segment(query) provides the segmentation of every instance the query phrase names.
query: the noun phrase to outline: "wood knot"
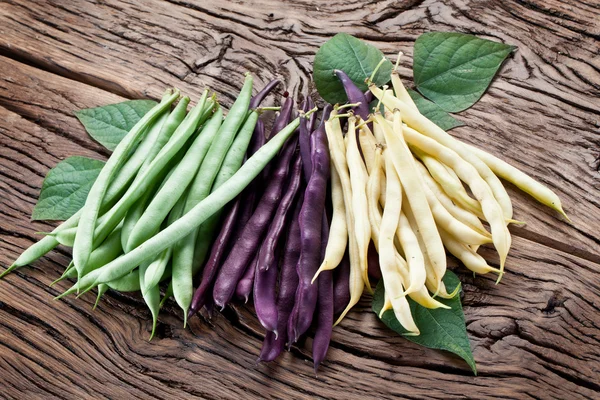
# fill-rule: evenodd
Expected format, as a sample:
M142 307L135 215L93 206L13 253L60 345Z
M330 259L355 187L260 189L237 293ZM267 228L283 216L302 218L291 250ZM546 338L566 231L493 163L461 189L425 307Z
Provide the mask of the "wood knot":
M541 310L542 312L543 313L549 315L549 314L553 314L555 312L555 308L558 307L562 306L566 300L560 293L556 292L555 292L549 299L545 308Z

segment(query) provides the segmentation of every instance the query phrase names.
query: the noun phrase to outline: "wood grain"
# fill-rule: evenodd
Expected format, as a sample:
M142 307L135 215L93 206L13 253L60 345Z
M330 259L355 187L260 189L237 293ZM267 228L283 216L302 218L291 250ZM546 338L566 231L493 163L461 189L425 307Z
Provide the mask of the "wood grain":
M474 278L454 262L464 286L463 305L479 374L474 378L462 361L451 355L419 347L391 333L371 312L367 296L335 331L327 360L315 378L310 357L311 336L275 363L255 365L263 334L251 307L236 305L208 322L194 317L191 328L183 331L181 315L171 303L160 316L157 339L147 342L151 319L139 297L110 292L96 311L92 312L93 294L57 302L52 300L68 283L49 289L48 284L59 276L69 261L69 252L61 249L0 282L0 397L13 398L379 398L598 398L600 390L597 380L600 370L600 176L598 172L600 151L600 4L597 0L433 1L328 2L302 1L206 2L183 0L116 1L1 1L0 9L0 264L7 265L37 238L32 232L48 229L53 224L28 221L45 173L61 159L74 154L105 158L108 153L86 135L71 111L132 98L158 98L166 86L175 85L196 98L207 85L218 93L224 104L229 106L246 70L253 72L258 86L277 76L291 93L312 96L311 63L320 44L339 31L347 32L375 44L391 57L400 50L406 53L400 72L409 84L413 41L422 33L434 30L456 30L510 43L519 47L481 101L458 117L467 124L451 133L502 157L557 190L573 222L570 226L508 184L517 218L528 222L524 228L512 228L515 242L507 263L508 273L498 287L487 277ZM484 256L494 264L495 253L485 250Z

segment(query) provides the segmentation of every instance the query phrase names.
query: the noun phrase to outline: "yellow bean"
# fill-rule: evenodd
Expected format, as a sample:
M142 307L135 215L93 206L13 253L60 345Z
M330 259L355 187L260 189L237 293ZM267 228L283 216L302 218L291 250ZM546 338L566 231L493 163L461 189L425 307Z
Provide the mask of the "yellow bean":
M325 252L324 259L320 267L316 273L311 283L313 283L317 277L322 271L335 269L340 263L344 255L348 240L348 232L343 192L341 181L336 169L332 165L331 172L331 190L332 206L333 210L329 236Z
M380 115L375 116L376 122L382 125L387 145L395 167L418 225L419 231L436 274L437 288L446 270L446 255L430 208L427 202L421 180L415 165L415 161L404 139L401 120L399 110L394 111L394 128Z
M440 297L448 299L453 298L458 293L459 287L456 288L454 292L448 293L443 281L439 281L439 287L435 276L435 272L432 266L422 239L419 234L417 236L419 246L423 253L425 262L425 266L427 277L425 284L428 290ZM403 212L406 216L413 231L416 232L418 228L416 221L409 204L404 202ZM442 307L449 308L444 305L438 302ZM408 295L414 299L413 294ZM425 306L425 305L415 299L420 304ZM431 309L436 307L427 307ZM426 289L425 292L429 295Z
M452 169L447 168L435 158L421 152L414 153L420 158L429 171L431 175L451 198L457 202L461 206L467 210L477 214L477 213L481 214L482 212L479 202L468 195L462 183Z
M370 85L369 88L374 95L390 110L399 109L405 110L403 117L407 125L419 132L435 140L441 144L453 150L473 166L489 186L494 196L502 209L505 219L512 219L512 204L509 196L501 182L498 178L484 162L476 156L461 142L450 135L427 118L396 97L392 96L384 95L383 90L374 85Z
M371 234L377 251L379 251L379 245L380 227L382 220L381 211L377 202L380 186L376 183L379 182L378 175L370 175L367 188L369 211L369 217L371 224ZM428 293L427 288L423 287L419 291L408 294L408 296L419 304L427 308L447 308L445 305L432 298ZM407 263L396 250L395 256L397 268L404 282L410 285L410 278ZM380 146L376 153L376 158L375 162L377 167L374 171L375 174L385 175L382 170L381 166L383 158ZM440 294L447 294L444 287Z
M377 143L373 135L370 135L365 129L359 129L359 141L360 147L365 164L369 175L372 173L375 155L375 151Z
M430 176L429 172L421 163L417 163L417 167L425 184L434 194L438 200L451 215L458 220L472 229L484 236L491 236L485 228L477 216L470 212L454 204L452 200L443 190L435 180Z
M396 263L396 252L394 244L394 239L401 213L402 197L400 182L396 174L395 170L388 157L384 156L386 163L387 194L390 200L386 204L384 209L379 237L379 258L384 286L390 297L395 316L404 328L418 336L419 331L412 317L405 294L406 294L407 283L403 281ZM409 271L412 266L409 262ZM403 292L403 285L406 290Z
M570 221L563 209L559 197L550 189L523 172L500 159L482 150L470 145L467 145L469 149L473 151L491 170L501 178L510 182L526 193L530 195L539 202L553 209L558 212Z
M354 221L354 229L348 233L355 235L358 248L360 264L362 271L365 284L368 291L372 292L368 275L368 261L367 254L371 236L370 225L368 216L364 211L368 209L366 192L367 178L367 174L365 166L359 152L355 126L356 119L353 115L348 118L348 128L347 132L348 142L348 146L346 150L346 155L347 163L350 174L350 180L352 188L352 210Z
M493 242L490 234L486 231L484 235L477 232L454 217L450 213L442 204L428 186L424 184L424 188L427 199L438 227L443 229L459 239L464 243L470 245L479 245Z
M403 84L397 71L392 71L391 78L392 84L396 97L405 103L409 106L416 111L418 111L418 109L412 98L408 92Z
M484 258L470 247L466 245L459 239L442 229L441 228L440 233L443 242L447 250L458 259L470 270L476 273L483 274L490 272L501 274L501 271L488 265Z
M410 276L410 286L406 289L406 293L411 293L418 290L425 285L427 273L426 273L424 256L419 246L418 240L415 233L412 229L404 213L401 213L397 231L397 236L406 258Z
M392 303L390 298L388 292L384 292L384 303L379 313L379 318L382 318L384 313L389 310L393 309L392 307Z
M342 187L346 213L347 230L352 232L354 224L350 206L352 195L349 174L346 161L345 152L345 147L340 123L338 118L330 118L325 125L332 162L335 169L339 176ZM359 301L363 291L364 284L358 254L358 249L354 235L349 235L348 239L349 245L350 267L351 265L349 282L350 298L349 304L339 317L335 324L337 325L345 316L352 307ZM331 117L335 116L338 113L334 110Z
M462 158L455 152L449 148L444 146L428 136L422 135L411 129L407 129L404 131L406 140L410 145L419 149L435 157L439 160L453 169L457 174L461 180L467 183L476 199L480 202L483 212L490 225L492 232L492 239L500 258L500 270L503 271L504 265L511 244L510 234L505 224L504 216L501 208L486 182L478 173L474 166Z

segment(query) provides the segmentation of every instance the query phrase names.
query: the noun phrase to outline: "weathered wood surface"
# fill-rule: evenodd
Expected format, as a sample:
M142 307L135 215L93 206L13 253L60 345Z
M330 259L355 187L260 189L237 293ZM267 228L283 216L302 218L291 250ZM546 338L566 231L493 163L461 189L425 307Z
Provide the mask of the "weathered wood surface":
M474 377L457 357L416 346L391 333L370 311L368 298L336 329L328 358L315 378L310 360L311 337L273 364L255 365L263 333L250 307L234 307L207 323L195 317L189 330L182 330L181 317L173 305L161 314L158 339L148 342L149 315L139 298L109 293L96 311L91 312L92 295L56 302L51 299L67 286L48 287L62 272L69 259L68 251L60 250L0 281L0 397L15 398L155 398L466 398L598 398L600 394L600 178L598 171L600 151L600 1L469 1L293 2L259 1L253 2L129 1L96 1L0 1L0 264L7 265L37 238L32 232L47 230L52 224L28 221L45 173L61 159L74 154L103 158L108 153L86 136L71 110L119 101L124 98L158 97L166 85L175 85L196 97L206 85L217 91L227 106L247 69L257 76L258 85L274 77L282 78L290 92L305 94L310 90L311 63L317 47L338 31L348 32L375 44L390 56L400 50L411 56L413 41L423 32L434 30L459 30L519 46L481 102L459 116L468 125L454 130L453 134L496 153L557 190L574 224L569 225L510 186L517 219L528 221L525 227L512 229L514 241L504 280L497 287L489 277L473 277L458 268L465 290L465 315L480 376ZM402 75L410 82L410 56L403 60ZM485 257L495 263L495 254L487 252Z

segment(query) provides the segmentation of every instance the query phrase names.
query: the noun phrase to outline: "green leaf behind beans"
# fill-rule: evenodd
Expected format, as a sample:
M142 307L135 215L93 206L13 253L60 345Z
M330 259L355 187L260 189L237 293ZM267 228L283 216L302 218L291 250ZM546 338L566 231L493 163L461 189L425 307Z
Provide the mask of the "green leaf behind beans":
M422 35L415 41L413 71L415 85L423 95L436 103L447 112L459 112L468 108L478 101L489 85L491 81L505 59L515 47L465 34L448 32L430 32Z
M409 340L429 348L449 351L463 358L476 375L476 365L471 350L460 299L460 294L451 299L436 299L452 308L450 309L427 309L408 298L413 318L421 333L419 336L404 336ZM381 319L389 328L402 335L407 333L395 316L392 310L388 310L383 315ZM374 294L372 306L373 311L378 315L384 304L384 282L380 280ZM452 271L447 271L443 279L448 292L452 292L461 283Z
M84 126L87 132L97 141L108 149L113 150L121 140L142 117L153 107L157 104L154 100L133 100L94 108L78 110L74 113Z
M407 90L409 94L415 103L419 111L425 116L441 128L446 131L456 127L464 125L464 123L458 120L449 114L436 104L426 99L417 92L408 88Z
M73 156L62 161L49 171L44 181L38 201L33 211L32 216L32 220L66 220L79 210L85 203L88 193L105 162L85 157Z
M335 69L343 70L362 91L366 91L368 88L364 80L370 76L384 55L379 49L345 33L339 33L322 45L316 54L313 67L313 74L316 87L323 100L333 104L347 102L347 97L342 85L334 73ZM393 65L387 59L380 68L374 78L374 82L378 85L383 85L389 81Z

